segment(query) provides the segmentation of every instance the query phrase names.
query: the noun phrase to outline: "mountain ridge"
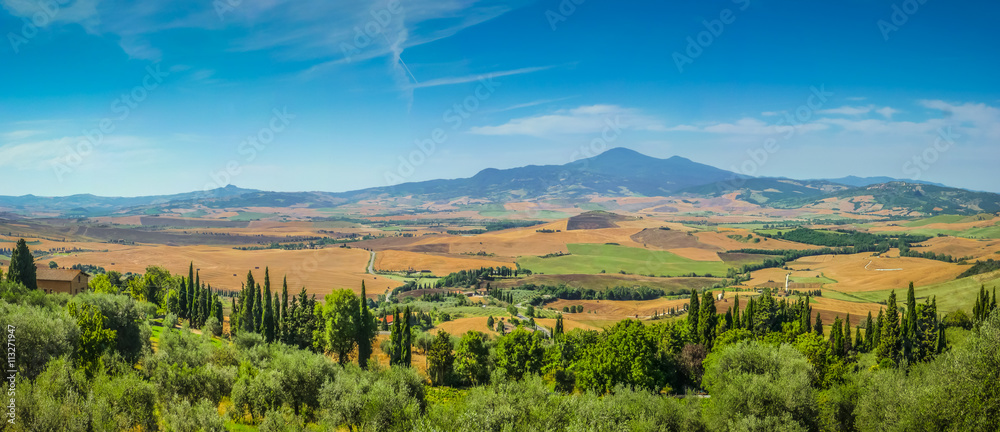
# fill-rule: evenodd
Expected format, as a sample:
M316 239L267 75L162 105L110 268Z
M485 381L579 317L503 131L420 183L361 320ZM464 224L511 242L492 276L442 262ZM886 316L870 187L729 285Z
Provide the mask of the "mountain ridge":
M210 190L167 195L132 197L102 197L91 194L79 194L62 197L40 197L30 194L19 196L0 196L0 211L24 214L56 214L66 217L82 217L111 214L128 209L146 209L154 212L158 206L201 204L214 208L315 206L334 207L366 200L410 198L410 203L427 202L445 202L463 198L499 203L515 201L588 200L595 196L674 196L715 197L736 192L741 200L766 206L801 206L831 198L840 199L873 194L880 205L898 205L928 213L939 211L968 212L1000 210L1000 195L954 188L928 182L914 182L885 177L865 177L849 176L836 179L799 180L781 177L754 177L741 175L675 155L665 159L652 157L621 146L595 156L560 165L529 165L506 169L486 168L467 178L430 180L340 192L278 192L239 188L233 184Z

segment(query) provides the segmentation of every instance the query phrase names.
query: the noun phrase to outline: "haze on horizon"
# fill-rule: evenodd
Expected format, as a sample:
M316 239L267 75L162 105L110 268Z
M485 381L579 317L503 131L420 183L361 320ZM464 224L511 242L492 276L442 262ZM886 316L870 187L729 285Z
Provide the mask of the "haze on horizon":
M970 189L1000 192L996 163L1000 158L1000 91L997 80L1000 31L992 24L1000 5L977 2L851 2L831 4L751 0L688 4L626 5L606 2L518 1L245 2L78 0L48 10L29 0L0 0L0 27L8 37L0 45L0 169L6 176L0 194L137 196L186 192L229 184L270 191L346 191L412 181L469 177L483 169L562 164L622 146L659 159L676 156L747 175L816 179L858 175L917 179Z

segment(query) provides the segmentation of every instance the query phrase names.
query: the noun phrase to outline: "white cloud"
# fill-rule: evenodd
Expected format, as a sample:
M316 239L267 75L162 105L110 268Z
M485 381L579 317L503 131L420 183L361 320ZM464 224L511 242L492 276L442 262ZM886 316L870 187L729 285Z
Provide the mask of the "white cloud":
M612 105L591 105L565 110L559 110L551 114L513 119L503 125L493 126L473 127L468 132L481 135L523 135L541 137L548 137L557 135L600 133L608 127L634 130L661 131L667 130L658 119L642 114L639 110Z
M733 123L711 123L703 125L680 125L669 128L668 131L687 132L697 132L718 134L741 135L767 135L787 133L789 129L793 129L799 133L823 130L827 128L825 124L812 123L808 123L796 125L791 125L782 123L772 124L750 117L745 117Z
M852 116L857 116L867 114L871 112L875 108L874 105L870 105L866 106L844 106L837 108L822 110L816 112L823 114L843 115Z
M515 105L504 108L496 111L497 112L502 112L520 109L541 105L557 102L570 99L573 97L562 97L564 98L548 99L538 100Z
M42 133L41 131L35 130L16 130L0 134L0 141L6 142L23 140Z
M422 82L410 85L409 88L421 88L459 84L508 76L531 73L544 70L550 69L554 66L545 66L541 67L533 67L504 71L494 72L485 74L471 75L456 77L441 78Z
M893 115L899 113L900 111L893 108L887 106L876 110L874 111L881 115L887 119L891 119Z

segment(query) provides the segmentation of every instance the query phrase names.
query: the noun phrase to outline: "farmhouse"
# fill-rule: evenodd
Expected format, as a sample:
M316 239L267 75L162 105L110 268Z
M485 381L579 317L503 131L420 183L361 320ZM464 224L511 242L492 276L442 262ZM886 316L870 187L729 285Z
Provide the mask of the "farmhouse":
M62 292L72 294L77 294L86 291L89 280L89 275L81 270L71 269L55 269L44 267L37 267L36 276L38 289L42 290L47 293L51 293Z

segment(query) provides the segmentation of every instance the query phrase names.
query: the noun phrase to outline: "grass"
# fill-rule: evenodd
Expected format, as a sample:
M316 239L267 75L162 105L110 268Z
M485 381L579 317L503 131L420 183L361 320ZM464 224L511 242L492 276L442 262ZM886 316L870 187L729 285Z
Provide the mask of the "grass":
M180 216L182 217L191 218L199 218L206 215L208 213L202 209L199 209L191 212L182 213Z
M659 276L680 276L692 273L700 275L712 274L718 276L725 275L729 266L721 262L696 261L665 251L653 251L645 249L612 245L586 244L570 244L566 246L571 254L554 258L522 257L518 259L518 264L536 273L555 274L599 274L602 270L608 273L619 273L623 271L632 274L651 274Z
M979 292L980 287L985 284L988 290L992 292L992 288L1000 286L1000 270L988 273L926 286L915 287L914 293L919 303L936 296L938 312L943 314L962 309L970 311ZM886 290L846 293L839 292L824 288L823 296L833 299L856 302L869 302L873 303L886 300L891 290ZM906 288L895 290L898 304L905 305L906 299Z
M791 276L790 281L794 283L817 283L828 284L837 283L837 281L824 276L818 277L801 277Z
M958 215L941 215L932 217L908 222L902 225L909 227L920 227L936 223L957 223L963 220L966 216Z
M924 228L918 228L911 230L886 232L883 234L916 234L930 236L936 236L940 234L957 237L976 239L984 238L989 239L996 239L1000 238L1000 224L995 224L991 226L970 228L965 230L932 229Z
M512 218L518 215L527 215L533 219L563 219L568 218L571 216L564 212L554 211L548 210L528 211L493 210L492 210L487 211L480 211L479 214L484 217L505 219L506 218Z
M235 221L253 221L275 216L275 214L271 213L249 212L239 212L239 215L229 217L228 220Z

